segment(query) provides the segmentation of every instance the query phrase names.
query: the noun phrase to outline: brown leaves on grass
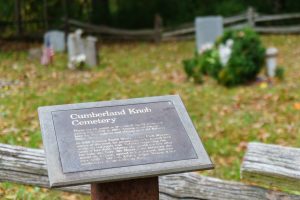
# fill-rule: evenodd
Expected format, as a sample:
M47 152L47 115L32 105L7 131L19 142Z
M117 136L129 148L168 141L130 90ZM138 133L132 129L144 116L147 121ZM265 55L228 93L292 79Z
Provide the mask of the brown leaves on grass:
M239 152L244 152L247 148L248 142L242 141L242 143L241 141L237 147L236 146L236 151Z
M63 193L62 198L64 200L80 200L81 199L80 195L76 194L67 193Z
M259 130L258 139L262 142L267 142L267 140L271 135L271 134L263 130L261 130L260 132Z
M294 103L294 109L299 110L300 110L300 102L296 102L298 103Z
M20 129L13 127L7 127L9 128L2 129L2 131L0 133L1 134L5 135L8 134L18 133L20 130Z
M3 189L0 185L0 198L4 197L5 193L4 187Z

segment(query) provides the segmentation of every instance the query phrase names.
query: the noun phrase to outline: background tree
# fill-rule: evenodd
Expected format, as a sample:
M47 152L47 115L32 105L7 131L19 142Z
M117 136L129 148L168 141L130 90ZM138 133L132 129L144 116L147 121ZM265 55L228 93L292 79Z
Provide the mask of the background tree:
M110 5L109 0L91 0L92 4L91 9L91 22L94 24L109 24L110 20Z
M192 22L196 16L214 15L231 16L245 11L248 6L253 6L259 13L277 13L300 12L300 1L290 0L196 0L139 0L69 0L67 5L68 15L70 19L75 19L84 22L88 22L99 25L104 25L122 28L132 29L147 28L153 28L154 16L158 13L163 18L164 26L168 27L175 26L188 22ZM42 33L47 29L54 29L61 28L63 23L64 11L61 0L47 0L45 7L45 1L37 0L13 0L15 1L0 0L0 22L1 36L9 35L23 32L34 33L38 32ZM45 8L48 8L45 16ZM45 22L45 17L48 20Z

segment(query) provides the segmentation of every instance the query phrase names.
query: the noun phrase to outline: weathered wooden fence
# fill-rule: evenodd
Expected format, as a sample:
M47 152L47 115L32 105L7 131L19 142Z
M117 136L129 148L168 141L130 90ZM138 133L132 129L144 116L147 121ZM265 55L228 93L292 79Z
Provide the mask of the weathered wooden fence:
M176 200L180 199L193 200L260 200L266 199L269 200L300 200L300 196L260 187L232 181L226 181L216 178L202 176L196 173L184 173L165 176L160 177L159 181L160 195L160 199L165 200ZM293 185L299 190L299 164L300 150L296 149L256 143L250 143L242 167L243 176L247 181L250 176L246 176L246 173L251 174L259 174L261 180L267 177L281 177L281 183L285 182L284 186ZM0 182L6 181L16 183L30 185L47 188L49 187L49 183L45 161L44 151L40 149L35 149L15 146L4 144L0 144ZM90 185L77 186L60 188L58 189L69 192L76 192L86 194L90 193ZM269 184L275 184L279 179L274 178ZM286 173L289 169L294 173ZM254 179L249 179L255 182L258 176ZM291 179L283 177L291 177Z
M68 22L70 27L77 28L81 28L88 32L90 32L101 35L105 39L116 39L149 40L154 40L157 42L161 41L178 40L193 39L195 36L195 27L194 22L188 23L183 24L174 28L162 28L162 19L156 16L154 22L154 29L132 30L127 30L102 26L98 26L70 19ZM223 19L224 27L227 29L239 29L248 26L254 28L257 32L267 34L293 34L300 33L300 13L283 14L275 15L267 15L258 13L252 8L247 8L249 9L245 12L235 16L227 17ZM299 22L294 25L286 26L272 26L260 25L266 23L271 23L277 21L292 20L299 19Z
M62 19L62 25L58 28L66 29L67 32L78 28L82 29L86 32L95 34L100 36L104 39L117 40L142 40L159 42L161 41L180 40L193 39L195 36L195 27L194 22L186 23L176 27L170 28L164 28L162 19L160 16L156 15L154 19L153 28L138 30L129 30L96 25L91 24L72 19L66 18ZM257 32L265 34L300 34L300 13L281 14L271 15L262 14L257 12L252 8L248 8L248 10L238 15L224 18L223 21L225 29L239 29L248 26L254 28ZM263 25L278 22L283 22L287 20L294 20L295 24L287 26L277 25ZM42 35L34 34L35 39L38 37L42 38ZM38 23L35 20L34 23ZM26 37L26 34L22 35Z
M300 33L300 13L283 14L273 15L267 15L258 13L252 8L249 7L247 11L239 15L234 16L225 18L223 20L224 27L227 29L239 29L248 26L254 28L257 32L267 34L291 34ZM183 27L179 27L172 30L165 30L162 34L162 40L168 40L189 39L194 38L195 34L195 27L194 22L187 24ZM286 26L272 26L260 25L263 23L269 23L277 21L290 20L293 19L299 19L299 23L294 25Z
M244 158L243 163L241 167L242 178L245 180L257 183L261 185L269 186L279 188L287 189L291 191L295 191L300 192L300 148L285 147L276 145L257 143L250 143L248 146L248 150Z

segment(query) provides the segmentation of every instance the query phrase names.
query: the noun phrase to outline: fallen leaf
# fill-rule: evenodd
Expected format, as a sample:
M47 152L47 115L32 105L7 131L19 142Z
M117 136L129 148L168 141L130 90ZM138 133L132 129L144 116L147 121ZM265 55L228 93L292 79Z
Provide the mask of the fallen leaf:
M264 82L259 85L261 89L264 89L268 87L268 84Z
M246 150L247 148L248 143L244 141L242 141L242 143L241 141L236 149L238 152L241 152Z
M300 110L300 102L296 103L294 103L294 107L296 110Z

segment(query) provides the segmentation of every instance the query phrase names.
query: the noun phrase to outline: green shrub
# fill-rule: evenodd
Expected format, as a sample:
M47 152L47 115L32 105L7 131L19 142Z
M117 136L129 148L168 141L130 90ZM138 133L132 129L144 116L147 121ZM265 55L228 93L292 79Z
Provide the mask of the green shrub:
M211 49L204 52L200 55L196 53L194 58L185 60L183 61L184 69L188 77L192 77L196 82L201 83L202 81L202 75L209 75L216 78L218 77L218 74L222 66L219 60L219 55L217 50L215 49Z
M281 66L277 67L275 73L275 77L279 79L280 80L284 80L284 72L285 72L283 67L279 67Z
M223 71L218 78L219 82L227 86L232 86L246 83L256 78L257 75L263 67L265 58L265 49L262 45L259 37L256 32L249 28L246 28L242 30L231 31L225 32L224 36L220 39L222 43L225 43L228 39L232 39L234 42L232 47L232 51L231 56L226 66L225 65Z
M213 77L216 78L218 77L218 74L222 67L220 60L218 51L216 49L212 49L205 52L204 52L202 56L198 56L199 63L201 70L202 73Z
M184 67L184 69L189 78L193 78L195 82L200 83L202 83L203 79L202 81L202 73L200 71L199 64L198 66L197 59L188 59L183 61Z
M198 73L193 71L195 70L197 63L196 65L196 60L194 59L186 59L188 60L183 60L184 69L188 77L192 77L195 73Z
M233 86L246 83L255 79L257 75L260 71L264 64L265 52L265 48L263 47L259 37L256 32L249 28L247 28L240 30L234 30L226 31L223 36L218 39L212 48L198 54L190 61L190 65L193 70L189 69L186 63L185 65L185 69L189 77L196 77L200 73L210 76L214 78L221 84L227 86ZM228 61L224 66L221 64L219 52L219 46L225 44L229 39L233 41L231 48L231 53L230 57Z

